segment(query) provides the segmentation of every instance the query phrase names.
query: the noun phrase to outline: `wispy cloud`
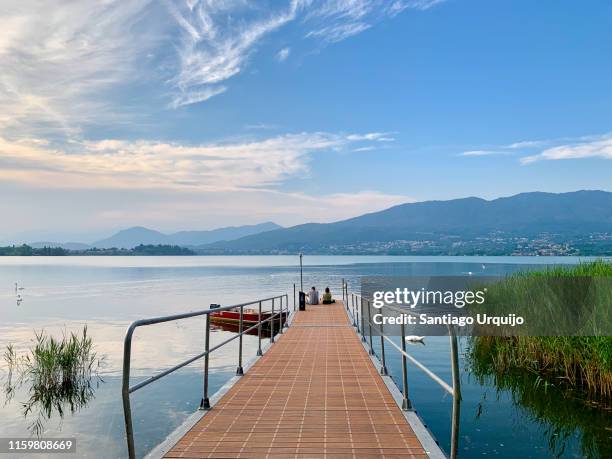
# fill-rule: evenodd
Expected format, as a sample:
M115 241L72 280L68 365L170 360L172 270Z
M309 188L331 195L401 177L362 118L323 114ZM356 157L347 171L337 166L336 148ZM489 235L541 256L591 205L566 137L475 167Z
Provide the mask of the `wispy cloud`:
M306 29L305 38L318 40L324 43L339 42L364 31L384 20L393 17L407 9L424 10L442 2L442 0L413 0L388 2L384 0L291 0L287 2L270 2L252 3L239 0L214 2L207 0L171 1L169 9L183 33L179 45L179 72L171 81L177 91L171 106L176 107L206 100L213 94L225 92L218 87L247 68L249 59L266 37L290 24ZM282 62L290 55L290 47L285 47L278 52L277 59Z
M557 160L574 159L595 158L612 159L612 135L606 135L594 140L582 141L560 145L546 149L537 154L524 157L520 160L522 164L529 164L543 160Z
M522 152L531 151L535 148L551 144L555 142L554 140L525 140L523 141L519 141L508 144L494 145L484 145L479 148L464 151L456 155L460 157L483 157L505 155L512 155L519 154Z
M396 8L407 7L419 10L425 10L429 9L438 4L445 2L447 0L409 0L411 1L397 2L393 3L397 5Z
M257 6L244 2L214 2L194 1L170 3L170 11L183 31L179 51L179 72L172 82L178 91L173 103L173 107L207 100L211 94L223 92L218 85L241 72L249 56L262 38L296 18L301 2L297 0L292 0L287 7L262 15ZM252 19L236 20L237 15Z
M352 134L347 136L347 140L357 143L351 151L354 152L364 152L383 149L388 147L388 144L395 141L394 134L396 133L386 132L371 132L373 133L359 134Z
M377 149L377 147L373 146L366 146L362 147L358 147L353 149L352 151L355 152L363 152L372 151Z
M270 130L277 129L280 127L279 126L275 124L261 123L257 123L255 124L250 124L244 125L245 129L254 130Z
M612 159L612 133L602 135L593 135L574 137L565 137L554 139L525 140L507 144L493 146L489 145L479 149L465 151L456 155L463 157L481 157L501 155L518 155L518 161L524 165L544 160L580 159L585 158L595 158Z
M175 108L196 103L203 102L217 95L221 94L227 90L227 87L222 85L216 85L218 86L204 87L200 89L191 91L182 91L175 95L170 105Z
M31 139L14 142L0 137L0 181L25 183L31 186L55 188L162 189L243 190L258 187L272 187L289 178L308 171L309 155L314 152L350 150L356 142L376 141L379 133L350 135L320 132L283 135L249 142L190 145L145 140L135 141L114 140L88 141L73 141L63 148L37 139Z
M11 196L10 200L0 200L0 212L4 217L3 230L8 233L39 227L41 210L54 217L46 220L45 230L65 231L70 228L93 229L115 228L119 226L142 225L180 229L219 226L219 221L228 224L254 223L271 219L284 224L302 223L305 219L317 221L333 221L412 200L407 196L370 190L312 196L306 192L287 192L282 185L286 180L309 174L311 154L317 153L352 151L355 146L379 145L378 135L314 132L274 136L258 140L191 145L182 143L145 140L128 141L115 139L88 141L75 140L62 144L36 138L13 141L0 136L0 194Z
M507 152L490 150L471 150L469 151L465 151L459 154L458 156L467 157L479 157L486 156L501 155L508 154Z
M513 149L522 149L535 147L539 147L545 145L550 142L552 141L548 140L526 140L528 141L523 141L515 142L506 146L506 148Z
M305 37L312 37L321 38L328 42L333 43L339 42L365 31L371 27L371 25L363 22L354 22L350 23L341 23L323 27L309 32Z
M6 3L0 10L0 22L2 26L0 42L0 132L10 132L17 136L25 133L56 132L73 134L89 123L112 119L118 120L122 111L108 94L108 90L132 81L134 75L139 74L138 67L163 36L165 26L156 18L150 0L109 1L83 0L77 2L24 0L19 2Z
M279 62L283 62L289 57L290 53L290 48L288 47L287 47L280 49L276 56L276 58Z
M346 139L353 141L372 141L387 142L391 142L396 140L392 137L393 133L381 132L371 132L373 133L360 134L356 134L348 135Z
M312 25L312 29L307 33L305 37L315 37L330 43L338 42L363 32L380 22L386 19L394 17L405 10L410 9L423 11L446 0L397 0L393 1L383 0L323 0L306 2L311 6L305 13L306 20Z
M297 30L294 37L308 36L307 42L312 46L312 39L323 43L336 42L354 35L409 8L420 10L434 6L435 1L329 0L298 0L250 2L243 0L167 0L163 2L148 0L82 0L78 2L24 0L6 4L0 11L0 69L0 134L11 137L48 135L72 137L89 126L131 124L164 106L175 108L206 101L231 89L230 80L248 67L252 56L267 37L290 24ZM284 62L292 49L288 45L278 52L277 59ZM139 101L133 96L146 88L152 93Z

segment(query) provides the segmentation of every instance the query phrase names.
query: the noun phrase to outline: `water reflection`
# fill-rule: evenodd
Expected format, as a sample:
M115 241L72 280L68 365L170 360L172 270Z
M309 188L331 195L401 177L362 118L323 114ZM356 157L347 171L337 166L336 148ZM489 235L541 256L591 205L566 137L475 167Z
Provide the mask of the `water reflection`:
M16 304L18 306L20 306L23 300L21 293L25 288L24 287L20 287L18 283L16 282L14 283L15 289L14 287L15 292Z
M233 333L239 333L239 325L232 323L214 323L216 324L211 323L211 332L224 332L222 331ZM266 329L262 327L261 334L262 338L264 337L269 338L271 334L270 329ZM254 336L258 336L258 331L256 328L251 330L245 331L245 334Z
M3 356L8 368L8 374L4 383L5 405L11 403L17 394L22 394L28 397L26 401L20 401L23 417L28 420L28 431L39 438L45 430L45 422L56 416L61 420L66 413L74 414L87 405L94 397L95 390L102 381L98 371L101 362L94 349L93 342L87 334L87 326L80 335L73 333L60 339L56 339L42 331L35 335L35 345L26 353L18 353L12 345L8 345Z
M205 309L210 303L235 304L288 291L292 306L293 283L299 282L295 257L249 257L1 257L0 268L0 351L11 341L21 352L29 346L34 330L43 328L53 335L65 330L79 330L87 323L98 352L108 357L100 372L106 383L94 386L95 397L75 415L64 416L59 432L54 421L47 424L44 436L78 436L80 457L99 457L102 450L105 457L125 457L123 414L120 397L123 342L126 328L133 319ZM305 282L310 285L329 285L337 297L342 278L348 282L351 290L359 290L362 276L455 275L471 271L477 276L485 262L487 275L502 275L516 270L556 263L576 263L578 259L568 258L391 257L306 257ZM543 435L530 430L534 423L525 418L517 419L514 404L501 394L502 403L485 403L481 422L474 422L475 404L489 388L465 382L462 386L461 457L480 457L485 454L497 454L506 458L525 457L550 457ZM199 361L135 393L133 407L137 451L148 452L198 408L202 393L203 363ZM132 368L133 384L202 351L204 347L205 321L191 319L183 323L160 325L150 330L140 329L134 339ZM420 371L409 368L410 389L416 406L435 435L448 451L450 434L450 399ZM434 337L425 339L426 345L411 346L408 351L446 380L450 380L448 342ZM237 339L211 354L211 395L236 373L238 344ZM26 387L15 393L13 403L0 406L0 432L5 436L23 436L27 428L18 401L30 399ZM400 359L391 348L388 358L396 382L401 385ZM245 359L256 356L257 335L244 336ZM211 335L211 347L227 339L233 331L220 328ZM26 287L20 307L16 307L15 281ZM0 381L6 376L6 364L0 357ZM576 448L566 452L565 457L581 456Z
M537 425L544 436L551 455L558 458L564 456L571 447L575 434L579 432L581 455L586 458L612 457L612 431L610 431L610 421L612 414L612 406L608 403L587 398L585 394L578 391L564 388L560 385L552 385L543 381L538 375L529 372L515 371L497 372L489 355L470 351L467 354L467 363L472 375L479 384L484 385L493 384L496 389L498 398L503 392L510 393L514 405L522 409L524 415L528 420ZM481 415L486 401L483 395L477 415Z

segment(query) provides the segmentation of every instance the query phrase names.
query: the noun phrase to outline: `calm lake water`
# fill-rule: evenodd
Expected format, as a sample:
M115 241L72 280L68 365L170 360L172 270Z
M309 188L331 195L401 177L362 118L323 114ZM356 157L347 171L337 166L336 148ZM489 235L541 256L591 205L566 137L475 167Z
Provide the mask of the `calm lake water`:
M120 392L123 337L128 324L134 319L204 309L211 303L230 304L292 292L294 283L300 283L296 256L229 257L0 257L0 350L11 344L22 353L31 346L36 332L42 330L56 336L72 331L79 332L85 324L94 341L97 353L104 356L99 380L92 400L72 414L69 409L61 419L55 412L48 421L43 414L44 437L77 437L78 457L126 457L123 417ZM521 382L500 387L495 382L469 373L469 363L461 359L462 398L459 455L468 458L490 456L506 458L585 457L594 441L604 452L610 445L610 415L575 398L567 399L554 389L525 389ZM460 275L473 274L500 275L522 269L533 269L548 264L567 264L579 262L575 257L405 257L305 256L304 285L329 286L339 294L341 279L347 279L352 290L358 290L361 277L374 275L397 276ZM160 442L198 408L202 387L202 365L199 361L133 394L132 404L137 452L142 456ZM138 329L134 338L132 361L132 384L202 351L204 340L204 319L195 318ZM411 398L414 406L443 448L449 450L451 399L418 369L412 367L409 371ZM22 403L28 400L27 388L23 387L11 398L0 403L0 436L25 436L38 417L38 407L25 416ZM444 379L451 382L448 337L430 337L421 346L409 346L409 351ZM220 387L236 372L236 342L211 355L211 394ZM400 356L388 350L388 367L397 383L401 383ZM249 335L245 340L245 359L255 356L257 338ZM232 332L213 331L210 345L225 340ZM0 363L0 379L6 380L7 366L3 359Z

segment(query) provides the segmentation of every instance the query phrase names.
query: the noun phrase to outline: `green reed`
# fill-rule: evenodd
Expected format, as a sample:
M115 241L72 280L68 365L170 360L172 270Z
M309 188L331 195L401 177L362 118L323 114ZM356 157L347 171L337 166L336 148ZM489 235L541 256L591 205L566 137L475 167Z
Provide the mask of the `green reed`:
M609 334L612 310L612 263L599 260L591 263L582 263L573 267L555 267L536 272L523 272L512 275L499 283L489 287L489 294L503 296L506 304L524 305L539 317L542 326L551 321L564 329L571 330L572 321L580 322L577 336L477 336L472 339L471 352L473 358L481 361L484 357L490 362L491 370L500 373L517 369L521 369L540 376L547 384L562 385L584 390L592 396L608 401L612 401L612 338ZM565 295L563 309L554 303L554 295L547 295L545 290L548 281L560 278L590 279L586 312L572 316L571 307L580 301L586 283L582 281L575 283L577 294L572 297L572 283Z
M18 354L12 345L7 346L4 355L4 359L8 366L8 376L4 386L7 403L12 399L18 388L27 387L29 398L26 402L22 402L24 417L36 411L36 417L29 429L38 436L42 433L45 419L50 419L55 412L62 418L67 410L74 413L87 404L94 394L93 381L102 381L98 374L100 360L95 352L92 339L87 333L86 325L80 334L71 333L68 336L65 332L60 340L48 335L43 331L35 333L34 345L26 353Z
M545 437L552 457L562 457L573 437L577 435L580 443L581 457L594 458L612 457L612 443L610 439L609 420L612 413L612 406L587 398L582 390L572 388L566 385L552 383L537 373L511 367L501 372L493 360L494 355L487 353L485 346L472 350L468 363L471 377L475 378L482 385L494 384L498 392L509 392L514 404L521 409L521 414L538 426ZM485 404L486 394L484 397L482 404Z

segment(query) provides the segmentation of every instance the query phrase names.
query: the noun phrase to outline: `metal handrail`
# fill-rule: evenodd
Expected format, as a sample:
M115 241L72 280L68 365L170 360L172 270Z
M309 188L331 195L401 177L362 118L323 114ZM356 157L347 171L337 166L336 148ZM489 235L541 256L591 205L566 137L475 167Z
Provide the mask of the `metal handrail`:
M453 327L449 326L449 334L451 353L451 365L452 385L449 384L420 362L406 351L405 336L405 325L401 323L401 348L389 337L384 334L382 323L378 327L381 338L380 342L381 346L381 373L384 377L388 375L385 358L385 341L389 342L402 356L402 410L412 410L412 404L409 397L408 389L407 362L409 360L453 397L453 407L451 421L451 448L450 455L451 459L456 459L458 448L460 405L461 399L457 338ZM363 342L368 344L370 355L375 355L372 342L372 325L377 326L371 320L371 301L356 293L351 293L352 313L347 305L347 311L351 317L357 333L361 335ZM414 314L414 313L386 304L382 307L405 314ZM366 339L365 326L367 322L369 339ZM367 320L363 309L367 304ZM359 313L361 309L361 329L359 325ZM348 290L346 297L348 301Z
M419 361L402 349L394 342L387 336L383 336L386 341L388 342L404 356L413 363L433 380L439 384L443 389L451 395L454 395L454 389L450 385Z
M128 454L130 459L136 458L130 399L130 394L169 374L194 362L203 357L205 358L204 370L203 393L199 409L207 410L211 408L208 395L209 355L214 351L234 340L239 338L238 365L236 372L237 377L243 375L242 359L243 335L257 328L258 332L258 345L257 356L263 355L261 347L261 337L262 325L271 321L271 343L274 343L274 323L277 316L279 317L279 333L283 333L283 328L288 326L289 312L289 304L288 294L276 296L228 306L185 313L137 320L131 323L128 328L124 340L123 368L122 381L122 395ZM144 380L132 386L129 385L130 380L132 339L136 328L151 325L194 317L206 316L205 341L205 351L198 354L174 366ZM230 338L210 348L210 314L235 309L240 308L239 332ZM243 326L244 307L258 304L258 322L245 330ZM262 304L269 301L273 304L271 314L266 320L261 320ZM280 307L278 312L274 312L275 300L280 300ZM284 321L282 315L285 311L288 315Z

